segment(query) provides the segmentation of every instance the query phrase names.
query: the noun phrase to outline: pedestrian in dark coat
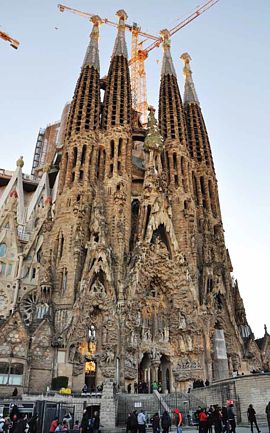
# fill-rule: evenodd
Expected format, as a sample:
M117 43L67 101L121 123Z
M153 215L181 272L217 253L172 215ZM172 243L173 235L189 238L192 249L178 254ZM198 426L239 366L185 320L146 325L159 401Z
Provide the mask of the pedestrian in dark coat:
M171 426L171 419L169 413L166 411L165 410L162 416L161 421L162 432L164 433L168 433Z
M248 418L251 428L251 432L253 433L253 424L255 424L256 428L258 433L260 433L260 431L257 422L256 417L256 413L255 409L254 409L252 404L250 404L248 408L247 413Z
M221 409L219 407L215 407L215 409L212 415L212 417L215 433L222 433L223 428L222 423L222 418Z
M232 404L230 404L228 410L228 420L231 428L231 432L234 433L236 433L236 416L234 410L234 405Z
M129 423L131 433L137 433L138 428L137 415L137 411L135 411L130 414Z
M159 413L155 413L155 414L152 419L152 423L153 433L160 433L160 418L158 414Z

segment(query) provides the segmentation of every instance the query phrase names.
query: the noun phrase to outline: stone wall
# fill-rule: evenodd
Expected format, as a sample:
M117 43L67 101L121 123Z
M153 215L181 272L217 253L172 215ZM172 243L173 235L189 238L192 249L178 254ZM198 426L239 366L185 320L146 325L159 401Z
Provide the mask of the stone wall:
M226 401L230 399L234 400L236 404L238 422L247 423L247 415L246 415L249 404L253 404L256 411L258 420L264 421L266 422L265 408L270 399L270 374L251 374L253 375L242 376L221 381L214 383L208 387L195 389L191 390L191 394L204 401L207 406L213 404L226 405Z

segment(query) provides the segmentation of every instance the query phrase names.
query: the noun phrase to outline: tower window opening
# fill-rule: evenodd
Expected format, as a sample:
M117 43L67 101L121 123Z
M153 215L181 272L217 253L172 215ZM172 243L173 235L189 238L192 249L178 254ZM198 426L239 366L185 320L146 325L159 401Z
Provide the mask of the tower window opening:
M72 167L74 168L76 166L77 158L77 152L78 154L77 149L77 147L74 147L73 152L73 163Z
M63 234L61 234L60 241L59 256L60 260L62 256L63 255L64 243L64 238Z
M144 231L144 239L145 239L147 231L148 225L150 219L151 211L151 205L147 205L146 214L146 219Z
M111 178L113 175L113 165L111 162L110 166L110 170L109 175Z
M138 226L138 219L140 207L140 203L138 199L134 199L132 202L131 209L131 231L130 242L129 247L131 252L132 251L136 242L137 238Z
M121 156L122 148L123 139L121 138L119 138L118 147L118 157L120 157Z
M82 170L80 170L79 175L79 180L83 180L84 175L84 171Z
M175 171L177 171L177 156L175 152L173 154L173 166Z
M199 201L198 194L198 190L197 179L194 173L192 174L193 186L194 195L195 201L195 203L198 207Z
M86 153L86 145L83 145L81 157L81 165L83 165L85 161Z
M118 174L121 175L122 175L121 164L121 163L119 160L117 164Z
M114 140L111 140L110 145L110 158L113 159L114 157Z
M216 217L217 215L217 211L216 207L215 198L214 194L213 187L211 180L209 180L208 185L209 194L210 198L211 208L213 216Z
M75 173L73 170L71 178L71 182L73 183L75 179Z

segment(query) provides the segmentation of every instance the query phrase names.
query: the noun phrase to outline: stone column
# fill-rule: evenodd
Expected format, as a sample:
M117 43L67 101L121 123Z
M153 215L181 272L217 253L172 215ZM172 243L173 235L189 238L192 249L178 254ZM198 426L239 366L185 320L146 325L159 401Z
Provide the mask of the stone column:
M113 383L112 379L108 379L104 381L101 401L100 410L100 422L102 426L110 431L111 429L115 428L116 414L116 404L114 396Z

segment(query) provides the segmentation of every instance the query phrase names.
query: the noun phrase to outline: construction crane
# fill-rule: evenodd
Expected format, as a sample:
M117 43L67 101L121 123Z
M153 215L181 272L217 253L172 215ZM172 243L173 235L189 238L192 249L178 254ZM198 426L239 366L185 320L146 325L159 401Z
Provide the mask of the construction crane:
M177 32L186 26L199 16L201 15L215 5L220 0L208 0L208 1L195 10L194 12L185 19L169 30L165 29L160 31L160 37L152 43L145 49L139 48L147 39L136 45L135 37L132 41L132 55L129 62L131 69L131 84L133 91L133 105L135 110L141 113L141 121L144 126L146 124L148 107L147 96L146 74L145 67L145 61L152 50L159 46L164 40L168 40ZM133 69L135 73L132 73Z
M18 49L18 48L20 44L18 40L14 39L6 33L2 31L0 31L0 38L4 40L9 42L12 48L13 47L14 49Z

